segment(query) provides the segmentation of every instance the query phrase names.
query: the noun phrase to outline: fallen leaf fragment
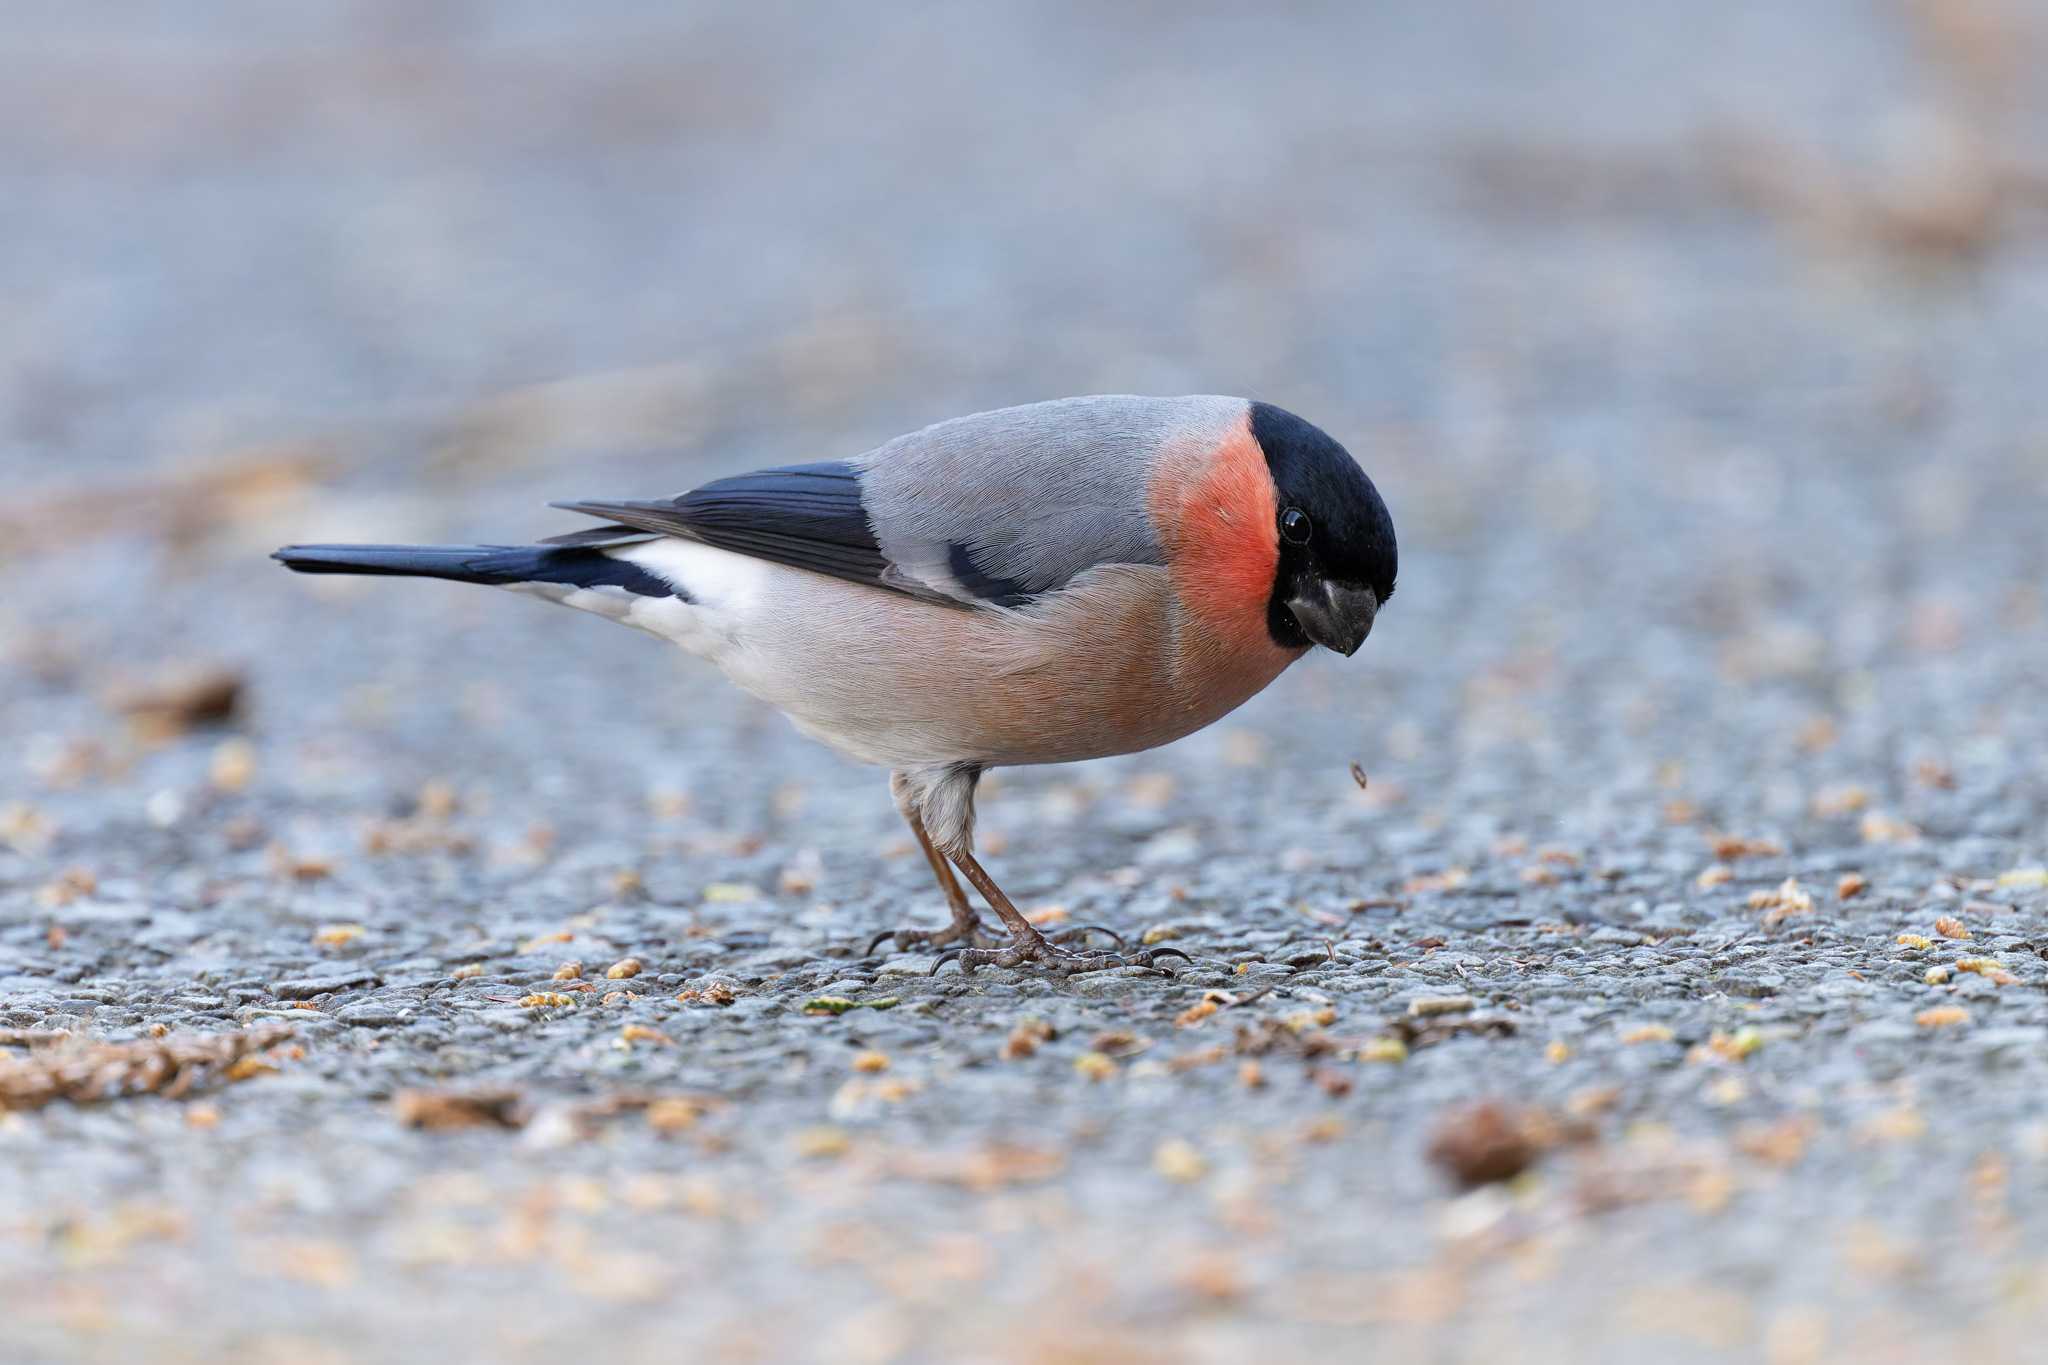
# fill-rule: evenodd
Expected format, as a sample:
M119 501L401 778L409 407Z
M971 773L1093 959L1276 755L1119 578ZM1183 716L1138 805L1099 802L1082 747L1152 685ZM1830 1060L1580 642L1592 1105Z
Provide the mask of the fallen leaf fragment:
M404 1127L426 1131L451 1131L482 1127L513 1129L523 1127L530 1115L520 1093L508 1089L445 1090L400 1090L392 1100L393 1114Z
M1438 1118L1427 1147L1427 1157L1465 1188L1514 1179L1528 1169L1542 1154L1564 1143L1590 1140L1593 1131L1581 1121L1562 1121L1543 1110L1487 1100L1452 1108Z
M149 682L119 689L111 699L115 708L125 714L138 738L148 741L164 741L199 726L225 723L234 717L244 692L242 675L217 664L178 667Z
M1707 837L1712 854L1718 861L1731 862L1739 859L1783 856L1784 846L1775 840L1737 836L1719 832L1710 832Z

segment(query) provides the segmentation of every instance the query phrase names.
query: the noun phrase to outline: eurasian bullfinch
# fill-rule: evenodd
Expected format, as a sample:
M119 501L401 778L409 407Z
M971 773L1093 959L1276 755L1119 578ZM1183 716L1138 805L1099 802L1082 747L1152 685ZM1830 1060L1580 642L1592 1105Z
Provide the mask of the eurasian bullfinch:
M291 545L274 556L298 572L419 576L500 585L636 626L713 662L738 686L784 711L802 731L852 758L891 769L890 787L953 912L945 929L884 933L901 947L958 945L935 961L1077 972L1151 963L1166 951L1077 953L1029 924L973 855L974 790L991 766L1064 762L1150 749L1205 727L1253 696L1314 644L1353 655L1394 591L1398 558L1391 516L1369 477L1339 443L1303 419L1269 404L1227 397L1092 396L1037 403L944 421L849 459L777 467L718 480L670 499L555 503L606 523L531 546ZM955 866L989 902L1010 934L1002 947L981 946L985 927L954 876Z

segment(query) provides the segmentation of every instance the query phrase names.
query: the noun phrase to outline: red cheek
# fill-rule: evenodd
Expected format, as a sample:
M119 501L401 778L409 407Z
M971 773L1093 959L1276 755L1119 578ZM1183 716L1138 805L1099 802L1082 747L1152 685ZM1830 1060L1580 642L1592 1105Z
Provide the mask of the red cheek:
M1247 427L1232 432L1187 478L1164 479L1158 491L1162 496L1160 523L1169 528L1170 571L1181 600L1212 629L1233 634L1256 630L1262 636L1278 557L1275 493L1264 456Z

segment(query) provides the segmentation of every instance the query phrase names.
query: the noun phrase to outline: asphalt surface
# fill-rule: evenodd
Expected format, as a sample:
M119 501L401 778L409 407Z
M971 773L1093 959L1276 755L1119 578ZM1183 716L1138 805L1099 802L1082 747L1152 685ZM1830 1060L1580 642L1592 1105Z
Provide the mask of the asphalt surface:
M600 6L161 6L115 30L30 5L0 55L0 572L0 1210L0 1354L10 1361L783 1360L2023 1360L2048 1326L2048 536L2048 401L2039 370L2048 281L2038 29L1880 5L1336 6L1287 22L1228 7L684 10ZM991 776L981 826L992 869L1027 909L1186 948L1177 976L927 975L920 954L859 955L873 933L945 914L876 773L840 763L694 662L594 619L459 585L293 579L262 558L286 540L518 540L569 528L549 498L657 494L757 463L840 456L958 411L1097 390L1249 392L1304 412L1346 441L1386 493L1402 537L1401 590L1358 658L1311 657L1216 728L1155 754ZM194 1048L255 1027L291 1037L190 1074L75 1053L90 1039ZM223 671L209 700L164 698L185 665Z

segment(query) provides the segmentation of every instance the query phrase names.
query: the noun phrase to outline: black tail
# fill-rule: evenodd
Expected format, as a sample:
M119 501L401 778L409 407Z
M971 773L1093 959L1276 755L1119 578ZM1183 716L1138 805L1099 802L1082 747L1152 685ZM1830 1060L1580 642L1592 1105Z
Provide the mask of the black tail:
M544 582L590 588L608 586L651 597L682 596L675 587L633 564L592 548L548 546L447 546L301 545L283 547L271 556L296 572L424 577L496 585Z

